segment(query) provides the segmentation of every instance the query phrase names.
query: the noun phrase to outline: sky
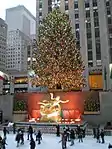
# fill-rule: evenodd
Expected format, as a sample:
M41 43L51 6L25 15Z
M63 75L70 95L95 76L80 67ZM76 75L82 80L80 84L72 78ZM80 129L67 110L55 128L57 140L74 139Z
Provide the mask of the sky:
M18 5L24 5L35 17L36 15L36 0L1 0L0 9L0 18L5 19L5 10L8 8L14 7Z

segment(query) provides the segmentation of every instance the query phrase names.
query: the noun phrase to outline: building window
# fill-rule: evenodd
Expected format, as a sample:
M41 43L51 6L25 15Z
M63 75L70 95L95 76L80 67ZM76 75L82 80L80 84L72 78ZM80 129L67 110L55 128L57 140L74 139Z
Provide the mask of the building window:
M98 37L100 37L100 33L99 28L95 28L95 35L96 39Z
M112 34L112 27L109 27L109 34Z
M95 10L93 13L94 17L98 17L98 10Z
M68 4L66 2L65 4L65 11L68 10L69 10Z
M78 29L79 29L79 24L75 24L75 28Z
M42 2L39 3L39 8L42 8Z
M88 65L89 67L93 67L93 62L89 62Z
M109 39L110 47L112 47L112 38Z
M87 44L88 50L92 49L92 40L87 40Z
M93 0L93 7L97 7L97 0Z
M99 20L97 16L95 19L94 17L94 27L98 27L99 25Z
M79 14L77 12L75 15L75 19L78 19L79 18Z
M91 24L92 23L88 22L87 21L86 26L87 29L91 28Z
M78 9L78 2L74 1L74 9Z
M96 40L96 60L101 60L101 46L99 41L97 42Z
M89 61L93 60L93 58L92 51L88 51L88 59Z
M76 36L77 40L80 40L80 36L79 31L76 31Z
M87 32L87 38L91 38L92 34L91 36L91 32Z
M42 16L42 12L39 12L39 16Z
M86 18L90 18L90 10L86 10Z
M108 24L112 24L112 22L111 17L108 17Z
M85 8L87 8L91 5L89 5L89 1L85 1Z
M106 1L106 5L107 7L111 5L110 4L109 1Z
M111 15L111 12L109 6L107 9L107 15Z

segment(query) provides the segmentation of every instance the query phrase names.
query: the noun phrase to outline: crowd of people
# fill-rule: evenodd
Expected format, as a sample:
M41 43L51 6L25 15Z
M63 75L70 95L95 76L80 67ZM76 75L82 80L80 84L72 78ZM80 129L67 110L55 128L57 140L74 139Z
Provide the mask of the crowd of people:
M82 142L83 144L83 138L85 138L85 129L83 129L79 126L78 125L76 129L69 128L69 126L65 126L63 129L63 130L64 131L60 130L60 126L58 124L56 127L56 133L57 137L60 137L61 135L61 140L58 142L62 144L62 149L66 149L67 147L67 142L68 142L72 143L69 145L72 146L74 145L74 140L77 139L78 139L79 143ZM31 125L28 127L27 134L27 140L31 141L30 142L30 149L35 149L36 147L36 142L37 140L38 144L41 144L42 136L42 134L40 130L36 131L38 130L33 130L33 127ZM17 143L17 147L21 146L19 145L24 145L24 129L20 129L16 130L15 124L13 127L13 134L16 134L15 140ZM96 140L97 143L103 143L101 144L105 143L104 135L105 137L104 131L102 128L100 131L100 127L96 127L98 128L93 128L93 136ZM9 129L8 131L6 127L4 127L3 130L3 139L0 135L0 149L6 149L6 145L8 145L6 141L7 139L7 134L9 134ZM112 147L111 143L110 145L109 143L108 149L111 149ZM35 140L34 138L35 135Z

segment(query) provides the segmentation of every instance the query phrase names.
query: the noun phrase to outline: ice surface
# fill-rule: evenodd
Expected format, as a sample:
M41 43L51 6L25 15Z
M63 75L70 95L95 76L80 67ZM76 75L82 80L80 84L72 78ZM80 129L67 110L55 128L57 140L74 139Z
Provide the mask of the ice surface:
M78 140L75 140L75 142L74 146L70 146L70 141L67 145L67 149L108 149L108 144L111 143L112 143L112 137L106 136L105 138L105 142L106 140L105 144L102 144L96 143L96 139L92 139L94 138L91 136L86 136L86 138L85 138L83 143L79 143ZM51 134L52 135L48 134L45 134L44 133L42 142L39 146L36 142L36 149L61 149L61 143L58 142L61 140L61 139L57 137L56 136ZM8 146L6 146L6 149L17 149L16 144L15 137L16 136L12 134L8 134L7 137L7 142ZM17 148L19 149L30 149L29 143L31 143L27 140L27 136L25 134L25 144L20 146L20 147ZM1 132L0 134L2 135ZM35 136L34 137L35 139Z

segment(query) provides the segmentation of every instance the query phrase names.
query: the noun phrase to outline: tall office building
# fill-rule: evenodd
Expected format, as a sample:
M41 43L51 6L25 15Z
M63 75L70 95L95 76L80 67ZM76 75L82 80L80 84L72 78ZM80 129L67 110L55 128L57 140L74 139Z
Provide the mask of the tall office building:
M36 30L36 18L31 14L29 10L24 7L23 5L19 5L19 6L7 9L6 10L6 22L8 25L8 31L14 30L18 29L28 36L33 35L31 34L35 34Z
M21 31L17 29L18 30L9 31L8 34L7 50L6 55L6 69L9 71L15 70L18 71L27 71L28 65L27 61L28 57L28 50L29 50L28 48L31 43L31 39L22 32Z
M75 35L77 42L80 46L80 50L82 55L82 57L85 63L85 67L86 69L84 74L87 80L87 88L85 89L105 89L107 90L112 88L112 82L110 78L110 66L112 66L112 14L112 1L110 0L42 0L36 0L36 21L37 29L41 23L42 17L43 19L46 15L46 14L52 11L53 7L60 5L60 10L68 14L71 21L72 29L73 27L73 32ZM37 31L37 36L38 34L38 29Z
M6 58L5 56L6 56L7 39L7 25L4 20L3 21L0 17L0 70L3 71L5 70L5 64L6 60L5 62Z

